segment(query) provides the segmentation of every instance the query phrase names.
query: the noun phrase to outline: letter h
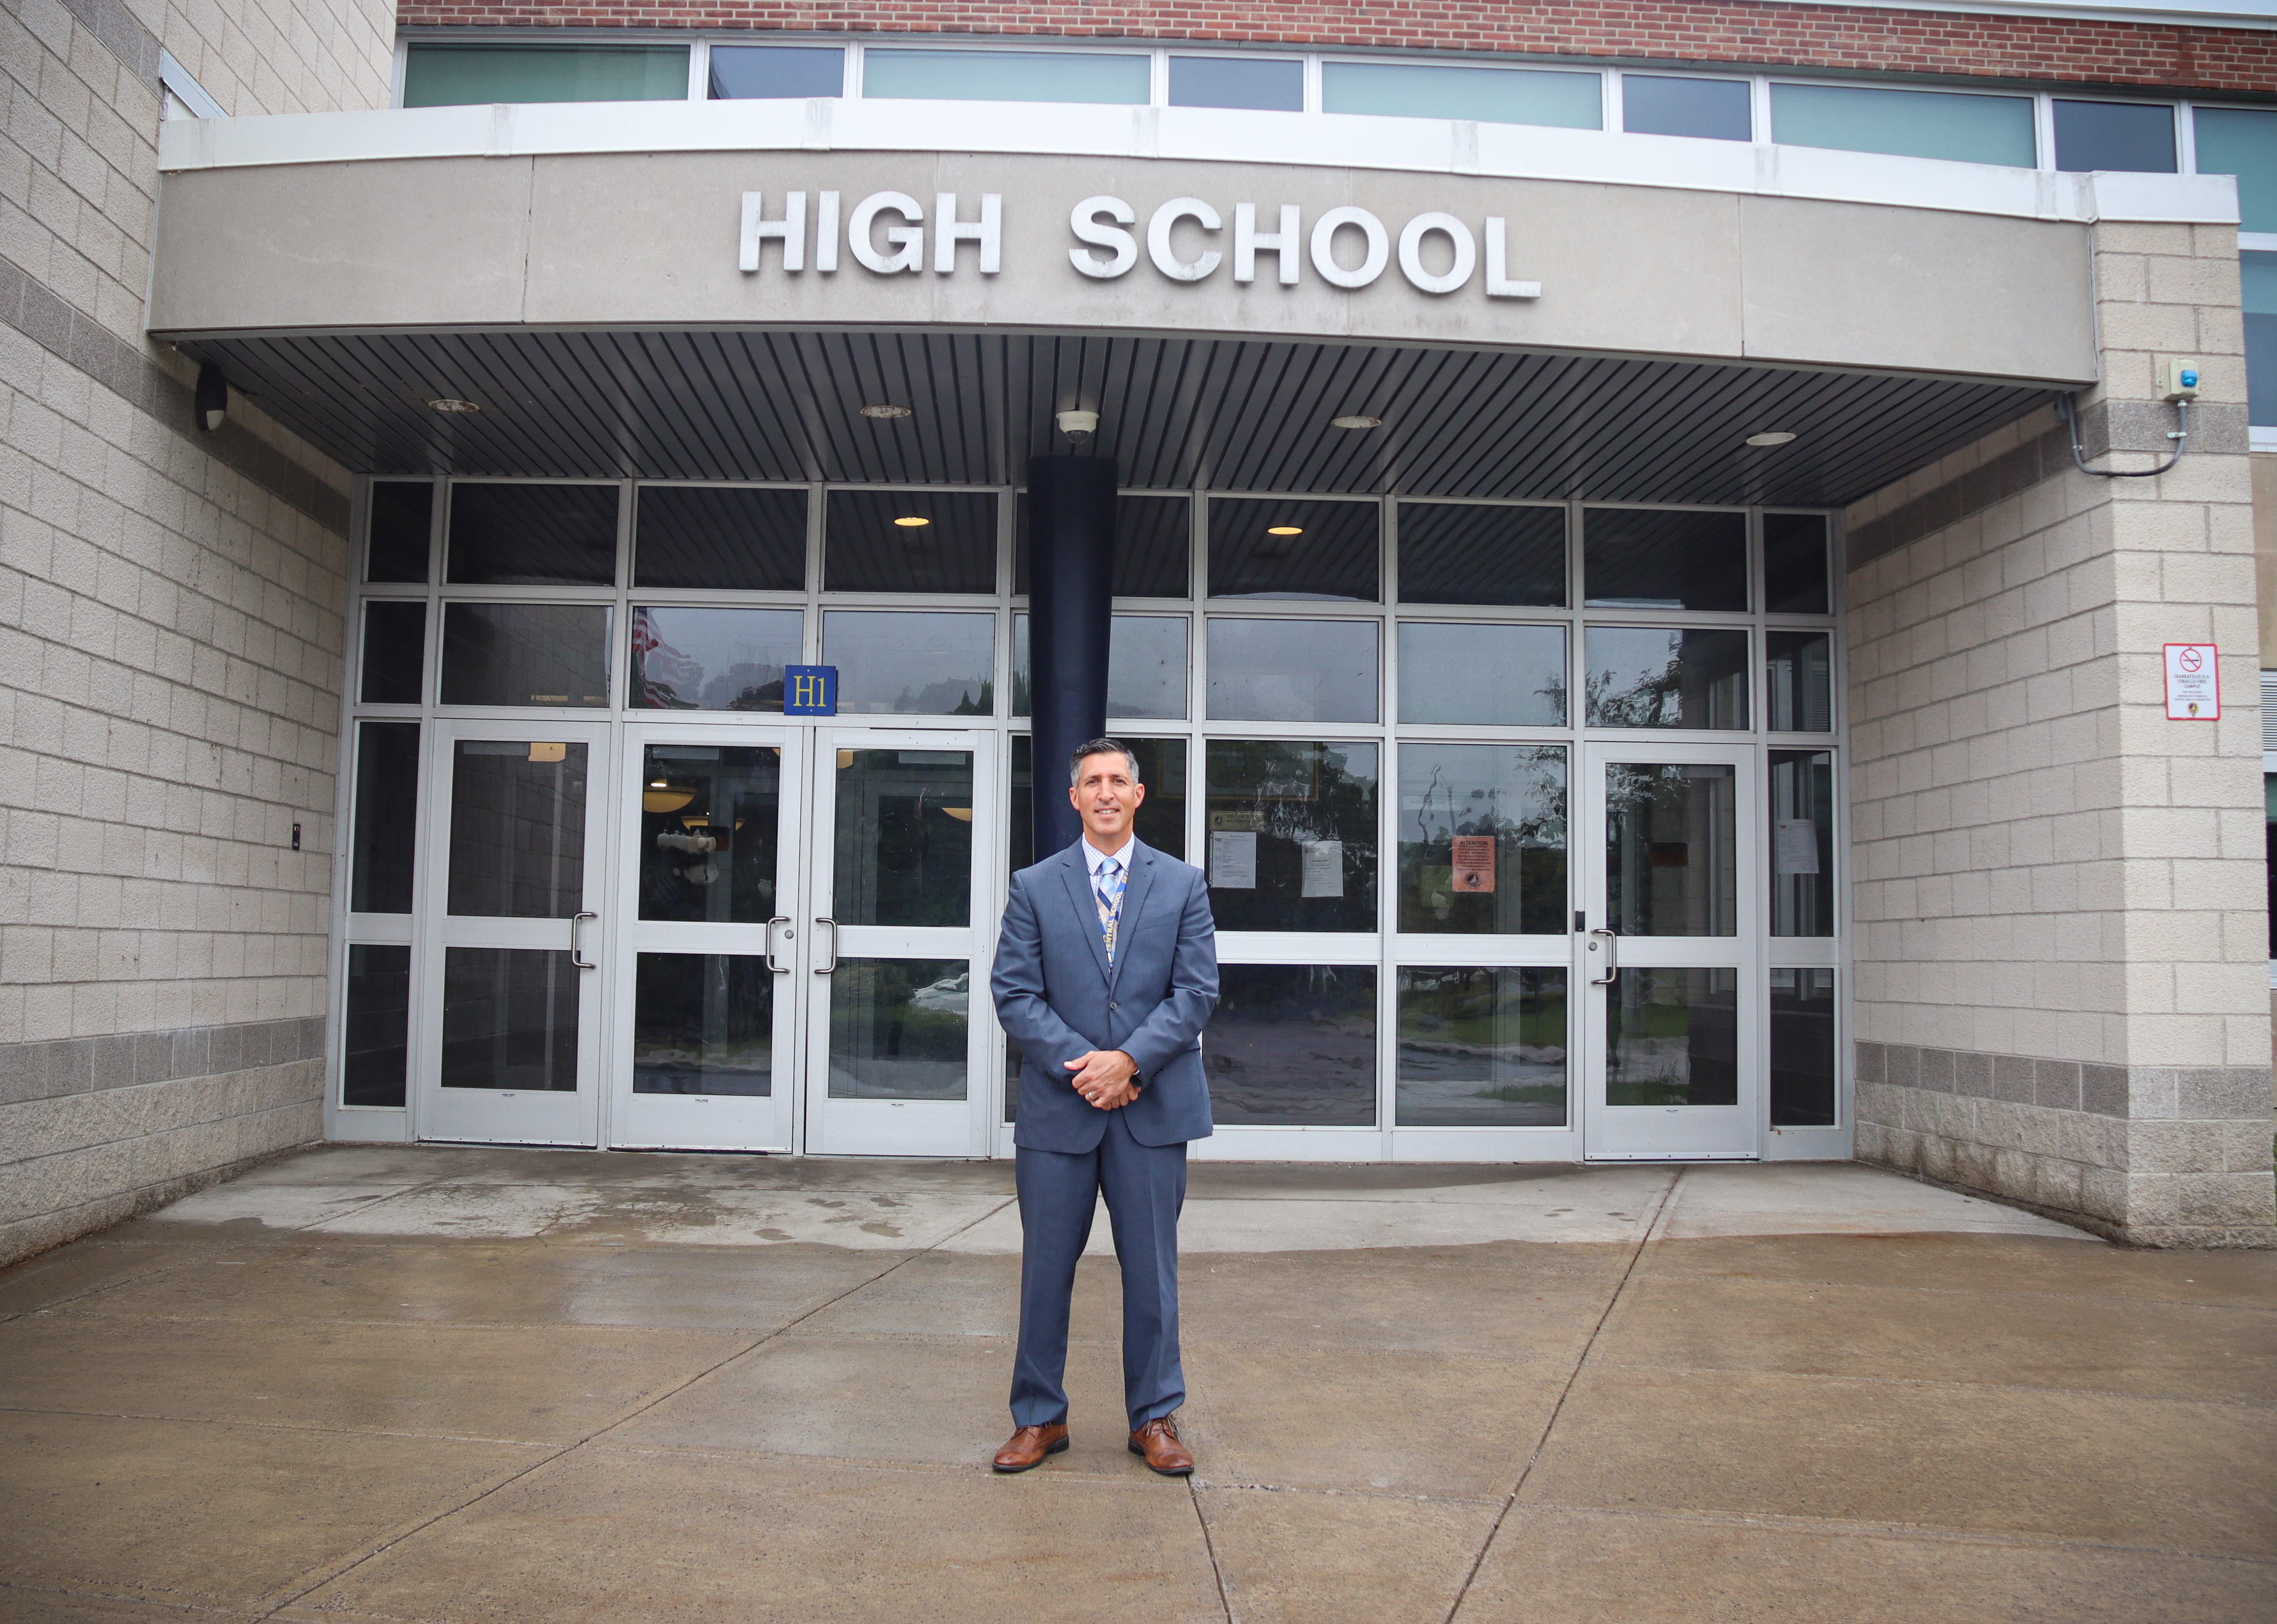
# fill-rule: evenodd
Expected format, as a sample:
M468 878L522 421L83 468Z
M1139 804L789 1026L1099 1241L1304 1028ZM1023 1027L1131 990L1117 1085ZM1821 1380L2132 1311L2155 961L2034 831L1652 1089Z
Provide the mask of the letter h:
M804 270L806 228L806 193L794 190L785 195L785 214L781 219L771 221L763 218L763 194L756 190L742 193L739 269L747 274L759 271L762 240L772 237L781 242L781 267L785 271L796 272Z

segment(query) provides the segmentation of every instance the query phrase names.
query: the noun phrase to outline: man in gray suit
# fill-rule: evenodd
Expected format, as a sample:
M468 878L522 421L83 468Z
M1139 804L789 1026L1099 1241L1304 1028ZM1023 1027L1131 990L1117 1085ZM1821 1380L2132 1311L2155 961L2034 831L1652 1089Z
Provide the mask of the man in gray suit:
M1010 1400L1016 1431L993 1460L996 1472L1024 1472L1069 1445L1064 1373L1072 1284L1103 1192L1123 1277L1124 1381L1131 1450L1162 1475L1190 1475L1194 1465L1170 1418L1185 1399L1177 1333L1177 1226L1185 1190L1186 1142L1212 1133L1199 1038L1219 995L1213 920L1202 873L1136 841L1132 821L1145 795L1136 760L1123 744L1102 737L1081 745L1071 761L1070 797L1083 822L1083 839L1013 876L991 982L1000 1021L1023 1054L1016 1134L1016 1176L1024 1237L1020 1328Z

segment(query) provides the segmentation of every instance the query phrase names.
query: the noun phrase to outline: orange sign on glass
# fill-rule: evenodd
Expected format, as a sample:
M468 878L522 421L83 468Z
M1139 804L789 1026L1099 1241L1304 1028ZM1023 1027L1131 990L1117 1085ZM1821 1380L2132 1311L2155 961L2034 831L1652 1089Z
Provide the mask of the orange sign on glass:
M1495 841L1491 835L1454 836L1452 842L1452 889L1457 894L1490 894L1496 889Z

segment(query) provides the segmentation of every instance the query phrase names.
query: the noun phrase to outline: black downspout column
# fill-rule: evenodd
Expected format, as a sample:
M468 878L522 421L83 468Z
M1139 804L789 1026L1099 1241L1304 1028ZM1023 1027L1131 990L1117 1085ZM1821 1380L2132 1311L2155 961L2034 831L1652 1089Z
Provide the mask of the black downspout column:
M1081 822L1065 793L1067 762L1075 747L1104 733L1118 468L1112 458L1042 454L1029 461L1030 660L1035 858L1040 860L1081 838Z

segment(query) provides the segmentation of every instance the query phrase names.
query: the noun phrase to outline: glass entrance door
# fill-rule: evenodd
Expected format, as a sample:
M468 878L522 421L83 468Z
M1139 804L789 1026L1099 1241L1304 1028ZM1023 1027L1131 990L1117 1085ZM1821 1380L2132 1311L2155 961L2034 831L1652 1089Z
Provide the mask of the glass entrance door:
M1746 746L1621 743L1588 746L1580 784L1585 817L1582 940L1584 1153L1592 1159L1749 1158L1758 1154L1763 1116L1757 968L1762 923L1756 752Z
M1004 844L993 814L993 736L975 732L845 730L819 731L814 745L810 888L803 926L807 1014L806 1149L811 1153L971 1156L986 1155L987 972L993 951L993 857Z
M441 859L428 865L423 1009L430 1012L420 1035L421 1138L438 1140L586 1146L598 1143L601 939L598 907L606 848L605 799L593 791L607 777L608 728L588 723L438 722L437 764L427 827L437 832Z
M800 929L806 736L794 728L641 727L628 730L621 824L628 842L620 875L618 950L611 1076L611 1143L621 1147L791 1151L796 1146L797 957L808 933Z

